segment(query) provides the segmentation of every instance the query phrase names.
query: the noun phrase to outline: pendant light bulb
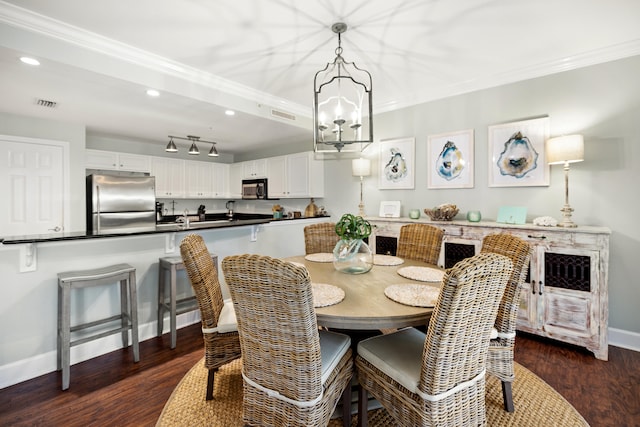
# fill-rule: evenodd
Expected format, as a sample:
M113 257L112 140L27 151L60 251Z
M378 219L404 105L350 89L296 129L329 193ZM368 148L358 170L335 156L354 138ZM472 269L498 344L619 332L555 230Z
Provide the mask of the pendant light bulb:
M178 151L176 146L173 140L173 138L170 138L170 140L165 150L167 152L175 153Z
M199 153L199 151L195 143L196 142L193 142L188 152L188 154L193 155L198 155Z
M208 156L214 157L218 157L219 155L214 143L211 148L208 154Z

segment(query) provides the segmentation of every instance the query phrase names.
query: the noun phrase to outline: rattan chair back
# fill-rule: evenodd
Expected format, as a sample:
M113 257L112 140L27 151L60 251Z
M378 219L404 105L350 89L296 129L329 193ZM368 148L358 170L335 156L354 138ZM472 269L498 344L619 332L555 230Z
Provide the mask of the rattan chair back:
M515 332L521 287L526 277L530 259L531 247L528 243L518 237L503 233L486 236L483 241L481 252L488 252L500 254L509 257L513 264L513 272L508 282L498 310L495 326L499 333L509 334Z
M444 230L438 228L427 224L417 224L406 224L401 227L396 255L402 258L423 261L432 264L437 264L441 249L442 242L444 235Z
M495 327L498 333L498 337L491 340L487 362L487 372L499 378L502 382L505 409L510 412L514 410L511 387L514 377L514 367L513 358L517 318L519 307L521 288L526 277L530 259L531 246L521 238L503 233L486 236L483 240L481 251L500 254L509 257L513 264L513 270L500 303L495 323Z
M304 227L305 254L320 253L332 253L340 238L335 231L335 223L329 222L322 223L312 224Z
M202 237L196 234L189 234L181 241L180 250L184 266L197 300L200 311L205 351L204 363L209 372L206 397L208 401L213 398L214 373L219 367L240 357L241 353L238 332L215 333L224 303L216 266Z
M321 356L319 334L313 302L313 295L308 271L304 268L282 260L260 255L237 255L223 258L222 270L234 302L243 356L243 423L253 426L322 426L327 425L337 402L352 376L351 350L345 353L346 357L323 386L321 379ZM322 395L322 399L304 408L269 395L264 389L274 392L283 398L298 402L310 402Z
M442 289L429 323L422 353L422 362L417 393L411 392L363 358L357 357L358 380L383 405L399 426L479 426L486 425L484 370L490 334L500 299L512 270L512 262L505 256L488 253L482 253L459 262L445 273Z

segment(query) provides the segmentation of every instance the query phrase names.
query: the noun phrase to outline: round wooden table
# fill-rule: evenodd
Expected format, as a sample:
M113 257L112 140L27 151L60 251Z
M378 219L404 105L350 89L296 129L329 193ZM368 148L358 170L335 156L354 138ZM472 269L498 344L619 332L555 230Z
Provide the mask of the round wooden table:
M306 260L304 256L288 257L286 260L304 264L309 272L312 282L329 284L337 286L345 291L345 298L340 303L324 307L316 308L317 323L321 326L331 328L349 330L375 330L379 329L426 325L433 311L433 307L415 307L398 303L385 296L384 291L387 286L395 284L418 283L441 286L441 283L415 281L401 276L396 272L400 267L411 266L439 267L418 261L406 260L403 264L394 266L383 266L375 265L369 272L362 274L347 274L336 271L332 262L316 262Z

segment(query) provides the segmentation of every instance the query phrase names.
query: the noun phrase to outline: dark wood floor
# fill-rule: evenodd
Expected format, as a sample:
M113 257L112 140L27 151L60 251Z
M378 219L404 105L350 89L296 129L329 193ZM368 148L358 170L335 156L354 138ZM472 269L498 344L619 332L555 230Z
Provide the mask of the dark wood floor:
M52 373L0 390L0 426L153 426L174 388L185 374L203 355L200 325L193 325L179 330L177 348L170 351L168 335L141 343L140 363L133 364L131 349L121 350L72 366L70 390L60 391L61 373ZM599 361L585 350L533 336L519 335L516 347L516 360L543 379L564 396L584 417L593 427L608 426L640 426L640 353L609 346L609 362Z

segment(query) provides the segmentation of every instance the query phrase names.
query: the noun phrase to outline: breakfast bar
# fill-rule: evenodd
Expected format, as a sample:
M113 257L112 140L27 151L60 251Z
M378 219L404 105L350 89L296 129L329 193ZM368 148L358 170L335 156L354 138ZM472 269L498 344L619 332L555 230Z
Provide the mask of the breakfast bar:
M0 334L4 338L0 355L0 388L56 370L57 273L65 271L74 271L125 263L135 267L137 279L137 299L140 342L157 335L158 287L158 265L160 257L179 256L179 243L189 232L202 235L210 251L222 259L228 255L242 253L261 253L279 257L293 256L304 251L303 227L312 223L326 221L327 217L289 220L252 220L234 225L215 225L210 227L179 230L162 230L129 234L91 235L80 233L9 237L0 246L0 261L6 286L0 304ZM94 287L82 291L81 296L72 296L72 323L85 323L112 315L115 307L120 307L120 300L116 287ZM113 335L71 348L70 360L74 364L122 348L122 341L119 336ZM190 284L183 271L177 273L176 295L178 299L192 295ZM199 321L198 312L189 312L177 316L177 329ZM31 271L21 271L19 264L30 257ZM300 239L282 239L283 235L300 237ZM223 293L227 289L223 282Z

